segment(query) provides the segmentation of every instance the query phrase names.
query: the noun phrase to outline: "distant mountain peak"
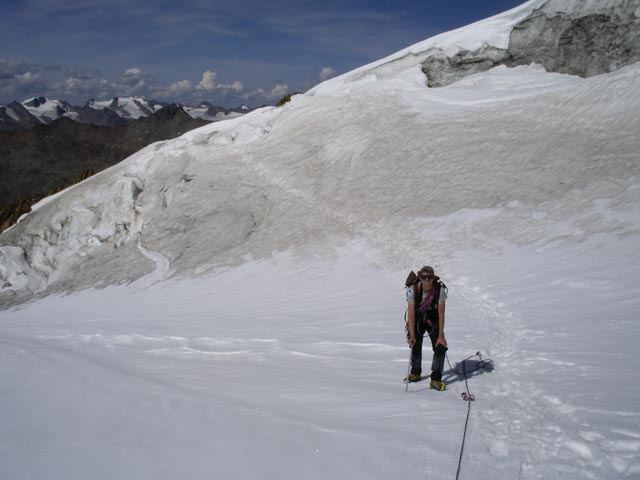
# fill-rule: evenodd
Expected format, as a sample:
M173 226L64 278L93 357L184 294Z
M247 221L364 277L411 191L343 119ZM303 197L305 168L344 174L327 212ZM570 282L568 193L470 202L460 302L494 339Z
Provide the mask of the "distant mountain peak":
M111 126L122 125L137 119L146 118L166 108L171 104L135 95L126 97L117 96L107 100L98 100L91 98L81 107L72 105L64 100L51 99L44 96L35 96L20 102L12 102L6 106L0 106L0 130L22 130L29 129L36 125L49 124L63 117L67 117L79 123L103 126ZM230 109L214 105L208 101L203 101L195 107L175 103L174 112L164 112L173 115L177 112L176 107L191 118L209 121L218 121L239 116L248 113L252 109L245 105Z
M37 108L44 104L48 102L47 98L43 96L38 96L40 97L34 97L23 102L22 101L23 105Z

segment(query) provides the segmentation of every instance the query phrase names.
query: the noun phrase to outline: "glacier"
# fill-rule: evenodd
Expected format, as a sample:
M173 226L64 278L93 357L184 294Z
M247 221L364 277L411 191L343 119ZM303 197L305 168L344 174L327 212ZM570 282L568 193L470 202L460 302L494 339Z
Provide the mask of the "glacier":
M468 380L474 395L460 478L636 478L640 472L640 395L635 348L640 336L637 318L640 305L640 161L640 62L587 78L549 71L540 65L498 66L439 88L428 88L422 64L434 48L450 55L488 45L504 49L512 28L538 8L564 9L575 15L626 5L630 2L543 2L535 0L496 17L429 39L389 57L327 81L279 108L270 107L190 132L175 140L153 144L117 165L34 206L33 211L0 237L0 400L0 476L4 478L349 478L417 478L454 477L467 406L460 398L465 382L449 371L447 393L402 384L409 353L403 334L404 278L409 270L430 262L449 287L446 330L452 365L480 350L496 367Z

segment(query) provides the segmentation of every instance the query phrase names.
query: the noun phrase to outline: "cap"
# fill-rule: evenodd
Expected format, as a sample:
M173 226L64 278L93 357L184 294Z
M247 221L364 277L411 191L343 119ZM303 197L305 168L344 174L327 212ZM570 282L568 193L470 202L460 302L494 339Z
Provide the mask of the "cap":
M434 275L434 271L433 267L429 266L423 266L419 271L418 273L426 272L426 273Z

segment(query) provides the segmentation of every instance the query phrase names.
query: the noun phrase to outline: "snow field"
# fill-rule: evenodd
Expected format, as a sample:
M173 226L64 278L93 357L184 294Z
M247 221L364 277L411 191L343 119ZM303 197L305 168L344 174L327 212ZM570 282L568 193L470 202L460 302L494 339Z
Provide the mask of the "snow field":
M214 472L220 478L256 475L268 479L294 474L300 478L362 478L451 476L455 470L467 406L459 398L465 382L447 373L449 392L430 392L426 383L412 384L407 395L401 380L409 357L402 330L404 272L386 272L371 265L378 253L354 243L333 262L281 253L269 261L248 260L245 265L196 279L169 280L151 285L143 278L128 287L114 287L49 298L2 315L3 430L21 437L21 443L1 443L3 471L50 478L81 478L89 474L97 478L199 478ZM518 474L525 478L632 478L640 467L638 451L640 389L631 381L636 370L632 358L638 329L627 313L639 305L628 295L635 276L633 244L602 235L579 246L508 247L501 254L464 252L442 271L451 293L447 309L447 333L453 365L478 350L494 361L495 369L472 376L469 387L475 395L461 478L511 478ZM618 258L615 269L609 269L609 261ZM596 335L601 323L609 330Z
M633 357L638 331L633 312L638 308L637 263L638 255L631 246L605 235L595 237L574 247L510 248L490 260L497 260L498 272L491 262L481 264L481 269L486 271L486 280L474 290L498 292L506 297L487 309L486 316L493 319L494 345L488 349L496 364L496 371L482 379L480 387L496 388L485 403L472 405L480 419L473 426L481 428L488 451L469 452L471 464L474 459L494 465L495 471L485 477L508 478L519 470L523 478L634 478L640 466L636 440L640 413L637 407L640 389L632 380L636 367ZM463 263L468 270L476 262L467 256Z

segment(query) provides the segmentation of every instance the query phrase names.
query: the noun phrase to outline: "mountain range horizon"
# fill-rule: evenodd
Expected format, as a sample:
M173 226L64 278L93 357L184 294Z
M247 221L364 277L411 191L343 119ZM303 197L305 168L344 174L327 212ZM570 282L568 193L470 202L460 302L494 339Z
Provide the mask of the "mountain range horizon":
M62 117L68 117L77 122L95 125L108 126L120 125L128 121L148 116L164 107L174 104L184 109L189 116L209 121L218 121L231 118L241 114L245 114L254 110L244 103L232 108L223 107L204 100L195 105L191 105L183 103L159 101L142 96L118 97L102 101L91 98L86 101L83 106L74 105L63 99L53 99L42 96L38 96L19 101L15 100L6 105L0 107L0 131L27 129L40 124L49 124Z

